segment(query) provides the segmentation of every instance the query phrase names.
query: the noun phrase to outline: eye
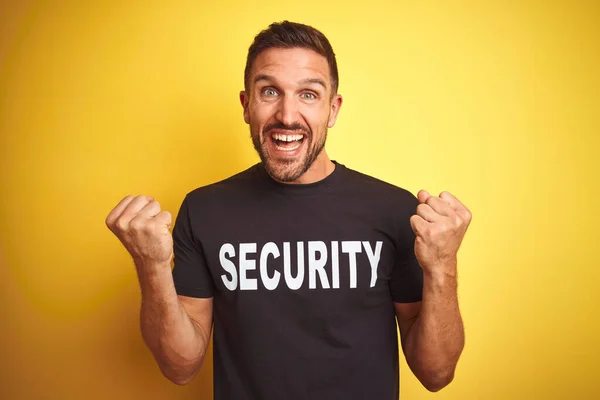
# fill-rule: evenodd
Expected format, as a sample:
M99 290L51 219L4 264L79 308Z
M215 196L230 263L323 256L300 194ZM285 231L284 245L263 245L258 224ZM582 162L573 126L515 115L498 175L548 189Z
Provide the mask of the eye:
M318 97L313 93L309 92L305 92L301 94L301 96L303 99L310 100L316 99Z
M263 95L269 97L276 96L277 94L276 90L275 90L272 88L264 88L262 92Z

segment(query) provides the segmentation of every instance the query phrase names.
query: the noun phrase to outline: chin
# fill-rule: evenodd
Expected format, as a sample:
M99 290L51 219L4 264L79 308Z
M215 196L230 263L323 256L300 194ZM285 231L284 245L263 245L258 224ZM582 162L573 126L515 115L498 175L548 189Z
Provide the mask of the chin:
M289 162L288 160L284 161L267 160L265 164L270 175L275 179L279 181L288 183L297 180L305 172L305 168L303 168L303 164L300 160Z

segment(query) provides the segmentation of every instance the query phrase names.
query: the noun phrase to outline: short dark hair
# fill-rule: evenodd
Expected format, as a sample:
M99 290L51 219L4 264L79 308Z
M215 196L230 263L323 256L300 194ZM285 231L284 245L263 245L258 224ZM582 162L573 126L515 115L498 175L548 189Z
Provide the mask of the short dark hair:
M282 48L286 49L297 48L304 48L312 50L326 58L329 66L331 79L332 90L332 94L336 94L339 84L339 79L336 58L330 43L323 33L316 29L308 25L286 21L276 23L272 23L269 27L258 34L249 48L244 75L244 80L245 88L248 90L250 74L253 63L258 55L263 51L272 48Z

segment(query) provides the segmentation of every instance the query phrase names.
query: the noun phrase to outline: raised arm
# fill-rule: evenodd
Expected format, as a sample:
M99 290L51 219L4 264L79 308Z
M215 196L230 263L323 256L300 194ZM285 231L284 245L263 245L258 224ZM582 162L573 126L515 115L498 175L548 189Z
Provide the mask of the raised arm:
M424 387L433 392L441 390L453 380L456 367L464 345L464 331L456 297L456 288L452 288L453 283L436 282L434 278L424 275L423 302L413 303L394 303L401 336L402 346L408 365Z
M415 236L415 254L423 270L423 288L422 301L415 303L394 303L401 334L402 346L408 364L415 375L428 390L437 391L448 385L453 380L456 367L464 346L464 329L457 296L457 252L471 220L471 212L453 196L446 192L441 193L440 197L430 196L425 190L418 193L419 204L415 213L410 220Z
M171 213L161 210L160 204L147 196L127 196L110 212L106 219L106 225L120 240L133 258L142 294L140 321L143 339L153 354L161 371L168 379L177 384L182 385L190 382L199 369L205 356L211 333L213 299L178 296L175 290L171 269L171 261L173 257L173 240L169 229L172 222Z
M209 343L212 324L212 318L213 298L196 298L176 295L170 265L169 268L158 267L154 276L143 272L138 272L142 290L142 303L140 317L141 330L144 341L153 354L156 361L164 376L178 385L184 385L190 382L201 367ZM136 269L148 271L155 268L143 266Z

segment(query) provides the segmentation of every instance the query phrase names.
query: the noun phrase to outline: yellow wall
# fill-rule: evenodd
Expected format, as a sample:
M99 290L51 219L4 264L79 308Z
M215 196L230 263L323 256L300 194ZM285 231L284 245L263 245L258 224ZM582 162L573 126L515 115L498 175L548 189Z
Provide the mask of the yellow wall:
M600 3L591 1L372 1L359 2L307 0L301 2L201 1L158 2L4 1L0 7L0 244L0 399L209 399L212 371L208 363L191 386L180 388L163 379L140 338L138 327L139 295L135 273L128 255L104 225L105 215L126 193L153 195L174 214L187 191L237 172L256 161L238 101L246 50L254 35L272 21L290 19L315 25L328 35L338 56L344 104L336 127L330 131L328 150L333 159L412 190L452 191L471 208L475 217L460 254L460 297L468 340L453 385L435 395L425 392L403 364L401 390L403 399L600 399L598 380L600 286L599 218Z

